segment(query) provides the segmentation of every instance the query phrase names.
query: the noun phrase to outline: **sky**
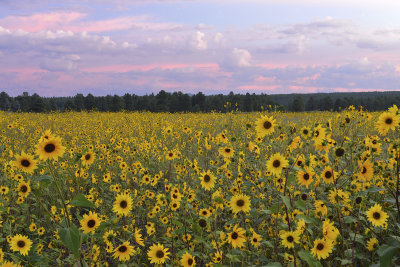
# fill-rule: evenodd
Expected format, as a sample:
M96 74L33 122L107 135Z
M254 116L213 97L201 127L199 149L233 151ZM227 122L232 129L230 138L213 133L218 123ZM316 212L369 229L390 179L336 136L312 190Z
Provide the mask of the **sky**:
M72 96L78 93L98 95L133 93L139 95L154 93L164 90L168 92L180 91L192 94L200 91L206 94L247 93L281 94L286 93L346 92L400 90L400 1L396 0L237 0L65 0L0 0L0 90L14 96L27 92L47 96Z

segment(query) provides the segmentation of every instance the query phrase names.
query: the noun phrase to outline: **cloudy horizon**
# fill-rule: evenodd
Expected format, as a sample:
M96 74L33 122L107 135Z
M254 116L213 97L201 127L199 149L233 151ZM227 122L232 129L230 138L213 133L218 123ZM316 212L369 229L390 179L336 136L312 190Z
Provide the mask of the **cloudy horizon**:
M398 14L400 3L391 0L375 1L344 0L324 2L312 0L298 1L289 0L279 1L200 1L193 0L125 1L93 0L79 1L65 0L56 2L47 0L21 1L1 0L0 5L0 89L15 97L25 91L43 96L72 96L78 93L98 95L134 93L140 95L156 93L162 89L169 92L178 91L192 94L201 91L206 94L227 93L265 93L269 94L294 93L381 91L395 91L400 89L400 21Z

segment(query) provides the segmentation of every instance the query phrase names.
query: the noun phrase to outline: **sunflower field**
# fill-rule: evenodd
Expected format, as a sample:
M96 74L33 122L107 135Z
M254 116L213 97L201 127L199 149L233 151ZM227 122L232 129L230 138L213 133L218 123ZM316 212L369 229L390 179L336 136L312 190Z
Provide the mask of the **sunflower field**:
M256 113L127 113L72 112L43 114L0 112L0 266L241 266L400 266L400 111L394 106L385 112L371 113L351 107L339 113L327 112L299 113L266 112Z

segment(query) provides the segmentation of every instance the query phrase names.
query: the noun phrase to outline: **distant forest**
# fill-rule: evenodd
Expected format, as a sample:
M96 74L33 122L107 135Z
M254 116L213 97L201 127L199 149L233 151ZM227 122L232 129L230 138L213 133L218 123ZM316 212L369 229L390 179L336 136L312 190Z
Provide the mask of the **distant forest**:
M400 92L395 91L387 92L334 93L298 94L281 94L277 95L257 94L236 94L232 92L227 95L220 94L216 95L206 95L201 92L191 95L180 92L169 93L162 90L157 94L139 96L134 94L98 96L78 94L72 97L42 97L37 94L30 95L26 92L16 97L11 97L5 92L0 92L0 110L18 112L44 112L69 110L74 111L90 111L94 110L106 112L131 111L174 112L206 112L215 111L219 112L240 111L246 112L276 109L284 111L339 111L352 105L356 107L363 106L365 110L374 111L384 110L396 103L400 107Z

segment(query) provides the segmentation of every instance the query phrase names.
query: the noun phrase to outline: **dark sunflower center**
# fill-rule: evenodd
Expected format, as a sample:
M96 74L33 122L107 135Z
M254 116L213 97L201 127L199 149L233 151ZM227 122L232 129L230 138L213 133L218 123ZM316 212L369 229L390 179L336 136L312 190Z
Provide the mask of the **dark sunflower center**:
M361 197L357 197L356 199L356 203L359 204L361 203L362 199Z
M302 200L307 200L307 194L302 194L301 196Z
M211 177L210 176L206 174L204 177L204 180L207 184L211 179Z
M122 200L120 203L120 207L124 209L125 208L126 208L128 204L126 200Z
M309 178L310 178L308 173L305 173L303 176L304 180L309 180Z
M87 222L87 226L90 228L92 228L96 225L96 221L92 219Z
M238 207L240 207L244 206L245 203L243 199L239 199L236 203Z
M320 251L324 249L324 244L323 243L319 243L316 247L318 251L319 250Z
M89 160L91 157L91 155L90 154L86 154L85 156L85 160Z
M225 151L226 153L230 153L231 149L230 148L226 148Z
M206 228L207 224L206 220L202 219L200 219L198 223L199 223L200 226L204 228L205 226Z
M30 162L29 160L25 159L24 158L21 162L21 165L25 167L29 167L31 163Z
M303 130L303 134L306 135L308 135L308 130Z
M329 179L330 178L332 177L332 173L329 171L328 170L325 174L325 178Z
M50 143L48 144L46 144L44 148L44 150L48 153L52 153L55 149L56 148L54 144Z
M168 154L170 158L171 157L173 156L173 153L170 153Z
M389 125L392 124L393 120L391 118L387 118L385 121L385 123Z
M344 155L344 149L342 148L338 148L335 152L336 156L340 157Z
M258 240L257 238L253 238L253 242L255 243L259 241Z
M350 122L350 118L346 118L345 120L347 124L348 123Z
M288 242L291 243L295 240L294 239L293 236L288 236L287 239Z
M263 125L266 130L267 128L267 130L271 128L272 126L272 125L270 121L265 121Z
M156 257L161 259L162 258L164 257L164 252L162 250L158 250L156 253Z
M363 166L362 173L363 174L365 174L367 171L368 170L364 167Z
M274 160L273 163L273 167L278 168L281 164L279 160Z
M118 251L122 253L127 251L127 247L124 245L123 245L119 247L118 250Z
M26 193L28 190L27 186L26 185L22 185L24 186L21 186L21 191L22 193Z
M300 159L297 163L298 167L299 166L303 163L302 162Z
M193 263L193 259L191 258L189 258L187 262L189 264L187 265L192 265Z
M231 237L234 241L235 240L238 238L238 234L235 232L234 231L231 235Z
M315 131L315 137L318 137L319 135L319 131Z
M17 242L17 246L20 248L26 247L25 246L25 241L24 241L21 240Z
M379 220L381 216L379 212L375 212L373 213L373 217L375 220Z

